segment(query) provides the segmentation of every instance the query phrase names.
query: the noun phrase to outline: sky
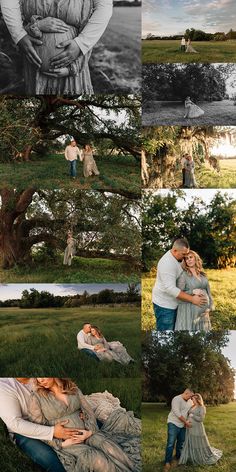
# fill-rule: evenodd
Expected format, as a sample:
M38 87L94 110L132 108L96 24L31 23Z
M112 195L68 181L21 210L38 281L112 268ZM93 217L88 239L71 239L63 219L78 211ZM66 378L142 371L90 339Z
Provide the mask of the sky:
M227 33L231 28L236 29L236 0L143 0L143 38L149 33L165 36L166 35L183 34L187 28L201 29L206 32L212 33L219 32L223 32Z
M111 283L103 284L89 284L83 283L85 284L0 284L0 300L2 301L10 299L17 299L21 298L22 291L26 289L34 288L40 291L47 291L55 295L65 296L68 295L82 294L86 290L90 294L97 293L105 289L111 289L117 292L127 292L128 284Z
M235 350L236 342L236 331L231 331L229 337L229 342L226 348L223 349L222 352L226 358L227 357L231 361L231 365L236 371L236 348ZM236 397L236 377L235 379L235 399Z
M234 189L201 189L189 189L187 190L183 190L185 197L184 199L180 198L178 200L178 206L183 209L188 208L189 205L192 200L193 197L198 197L208 204L211 202L215 194L220 191L221 193L225 194L225 193L232 197L236 199L236 190ZM165 196L171 191L168 189L162 189L151 193L156 194L161 194Z

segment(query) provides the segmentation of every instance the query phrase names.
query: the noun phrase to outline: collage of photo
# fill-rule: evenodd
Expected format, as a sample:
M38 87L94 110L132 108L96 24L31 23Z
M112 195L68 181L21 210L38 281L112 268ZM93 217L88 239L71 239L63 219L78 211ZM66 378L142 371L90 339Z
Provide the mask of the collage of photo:
M236 88L236 0L11 0L0 0L0 470L4 472L183 472L236 472Z

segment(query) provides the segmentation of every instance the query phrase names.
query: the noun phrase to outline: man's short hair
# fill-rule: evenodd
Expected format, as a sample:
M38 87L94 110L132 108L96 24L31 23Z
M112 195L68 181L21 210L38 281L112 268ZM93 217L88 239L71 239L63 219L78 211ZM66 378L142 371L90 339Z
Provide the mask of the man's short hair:
M186 388L184 391L184 393L187 393L194 394L193 390L190 388Z
M83 329L84 327L84 326L92 324L90 322L86 322L84 323L83 324Z
M175 240L173 244L172 248L177 249L181 249L185 248L189 249L190 247L188 242L187 239L183 238L179 238Z

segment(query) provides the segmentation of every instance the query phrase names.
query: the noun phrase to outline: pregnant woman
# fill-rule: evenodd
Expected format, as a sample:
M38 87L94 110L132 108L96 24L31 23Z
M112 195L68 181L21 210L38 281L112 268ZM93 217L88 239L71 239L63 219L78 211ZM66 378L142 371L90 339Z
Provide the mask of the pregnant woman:
M202 116L204 113L204 111L198 106L191 101L190 97L187 97L185 100L185 113L184 117L185 119L190 118L196 118Z
M49 445L54 448L67 472L130 472L135 470L132 462L126 453L111 438L111 434L99 431L94 413L92 409L82 393L72 381L68 379L50 378L39 378L35 380L37 391L31 396L29 410L30 417L33 422L42 424L53 425L59 421L68 420L68 426L73 426L79 428L83 433L72 439L68 439L64 441L58 440L48 441ZM125 438L123 435L123 443L125 448ZM129 443L126 445L129 451ZM113 433L115 427L113 424Z
M209 316L209 312L213 304L209 283L204 271L203 273L202 261L199 255L194 251L190 250L188 254L184 258L182 265L183 269L183 273L179 277L177 281L177 286L186 293L193 295L199 295L203 294L206 300L206 304L200 307L187 302L183 302L179 301L175 326L175 330L202 331L208 331L211 329L211 325Z
M67 246L64 253L64 257L63 264L66 265L71 266L73 256L76 254L76 241L73 237L72 231L69 230L67 234Z
M104 32L112 14L112 0L3 0L2 4L4 19L14 40L23 50L26 57L24 63L25 89L27 95L60 95L74 95L84 93L93 93L89 68L89 60L93 47L98 41ZM29 50L23 46L24 36L23 24L26 31L36 44L41 40L42 46L34 46L41 61L39 69L33 64L35 58L33 53L29 54ZM22 19L19 9L21 3Z
M97 167L95 160L94 161L92 146L91 148L90 144L86 144L83 149L81 156L81 160L83 161L83 174L85 178L92 176L94 173L94 175L98 175L100 174Z
M222 456L222 451L221 451L210 446L205 430L203 423L205 417L206 411L203 400L200 394L195 394L192 398L193 403L193 407L189 411L188 417L188 421L191 423L191 427L186 429L186 433L185 440L179 461L179 465L183 464L187 464L189 462L195 465L212 465L217 463Z
M128 353L125 347L118 341L107 342L105 338L97 326L91 326L91 331L90 340L92 345L96 345L100 346L99 350L96 350L97 357L101 360L105 360L111 362L114 360L124 365L126 365L133 361L132 357Z

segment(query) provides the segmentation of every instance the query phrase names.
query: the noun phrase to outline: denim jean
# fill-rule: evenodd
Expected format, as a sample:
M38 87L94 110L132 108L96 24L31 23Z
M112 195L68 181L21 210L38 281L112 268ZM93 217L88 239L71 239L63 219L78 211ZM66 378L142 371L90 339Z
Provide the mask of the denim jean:
M45 470L49 472L66 472L56 453L50 446L43 442L39 440L26 437L19 434L14 435L17 446L21 449L21 450L25 452L28 457L35 463L40 466Z
M159 332L160 331L174 330L177 313L177 307L176 309L172 309L161 307L160 306L153 303L155 318L156 316L156 328Z
M98 361L100 361L96 354L93 350L85 348L84 348L80 350L86 353L86 354L92 357Z
M168 423L168 435L167 442L165 459L165 463L171 463L173 455L174 448L176 443L176 459L180 459L181 452L185 438L186 428L184 427L179 427L172 423Z
M72 177L76 177L77 171L76 166L77 168L77 160L72 160L74 161L70 161L70 176Z

